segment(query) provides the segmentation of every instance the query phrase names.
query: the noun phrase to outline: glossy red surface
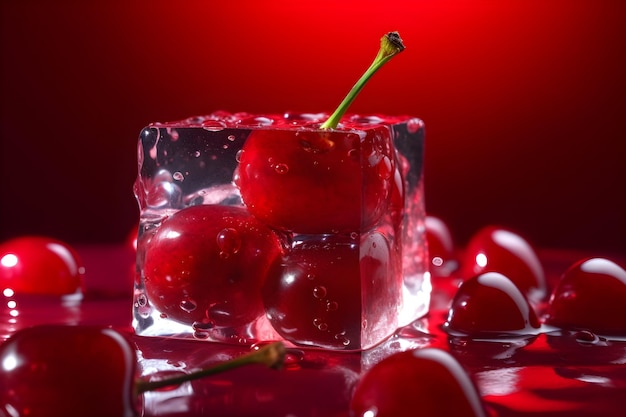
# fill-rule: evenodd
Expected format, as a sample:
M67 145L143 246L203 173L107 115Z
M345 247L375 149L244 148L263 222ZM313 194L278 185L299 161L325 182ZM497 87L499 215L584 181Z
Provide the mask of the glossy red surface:
M289 349L285 369L276 371L255 365L185 384L177 388L145 394L142 401L146 416L190 416L209 415L232 416L348 416L353 392L363 373L390 354L409 348L434 348L446 350L457 360L475 383L488 415L492 417L549 416L591 416L620 417L624 415L623 398L626 387L626 340L614 340L586 331L566 331L545 327L536 335L505 339L474 339L467 337L450 337L442 329L452 297L458 289L460 279L439 277L433 280L432 309L428 316L403 329L379 347L360 353L336 353L318 350ZM0 328L3 340L19 328L39 323L63 323L106 324L127 333L138 349L141 375L156 378L159 373L179 373L241 354L247 348L191 340L139 337L129 334L132 291L127 274L134 259L128 247L78 247L86 266L86 297L77 305L65 305L53 300L24 304L16 318L1 317ZM565 251L538 251L551 288L568 267L588 254ZM541 316L545 311L545 305L540 305L537 312ZM416 377L427 379L429 375L425 373ZM624 265L624 259L616 259L617 263Z

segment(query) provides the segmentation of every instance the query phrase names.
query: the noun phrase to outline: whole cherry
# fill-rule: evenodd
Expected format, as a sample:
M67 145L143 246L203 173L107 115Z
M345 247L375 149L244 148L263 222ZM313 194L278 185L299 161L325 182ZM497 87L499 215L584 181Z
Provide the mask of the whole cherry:
M516 335L531 334L536 333L540 323L534 310L525 297L514 283L504 275L496 272L487 272L474 277L462 283L453 299L444 328L449 332L456 335L483 336Z
M396 162L390 131L384 126L374 127L365 131L347 130L335 130L348 107L372 75L394 56L405 48L397 32L390 32L382 38L380 49L373 63L358 81L332 115L316 129L258 129L253 131L246 140L239 158L239 164L234 180L240 191L243 202L255 217L274 228L299 233L313 234L326 233L347 233L370 229L388 210L393 188L395 184Z
M277 332L286 339L298 344L321 346L332 349L344 349L353 350L362 348L369 341L361 339L361 333L368 325L375 329L378 323L366 321L369 305L379 310L370 316L383 318L397 311L398 295L400 291L400 282L395 285L387 280L392 266L389 245L381 234L376 233L361 239L345 235L308 236L296 241L284 257L277 259L269 270L263 289L263 296L267 317ZM368 296L378 298L376 303L366 301Z
M522 292L529 300L534 302L544 298L546 294L546 283L544 271L536 252L527 240L519 234L506 228L492 225L484 227L472 236L464 252L461 263L461 267L458 273L464 279L487 272L499 272L507 276Z
M139 415L141 406L139 398L142 393L187 382L248 364L263 364L269 367L280 367L284 361L285 349L281 342L269 344L227 361L178 376L163 377L156 380L140 379L137 374L138 357L129 336L111 328L91 326L41 325L20 330L0 346L0 414L15 417L100 417L133 417Z
M151 304L162 314L181 323L198 326L204 329L215 327L234 327L248 324L264 313L260 290L269 265L281 253L282 247L276 234L249 214L244 208L214 205L200 205L186 208L177 212L165 220L147 243L145 254L144 275L145 289Z
M626 270L611 260L604 258L590 258L578 261L567 269L561 277L550 298L545 323L557 327L574 330L587 330L604 335L626 335Z
M446 351L433 348L425 348L396 353L382 360L365 373L355 389L351 403L351 412L358 417L412 417L417 415L432 417L482 417L486 415L478 392L472 380L457 361Z
M0 245L0 288L9 289L17 295L26 294L62 296L75 294L82 295L84 284L85 268L79 255L71 246L59 240L44 236L23 236L8 240Z
M9 416L78 416L135 416L138 405L132 386L136 373L137 360L134 348L121 333L108 328L48 325L27 328L19 331L0 346L0 410Z

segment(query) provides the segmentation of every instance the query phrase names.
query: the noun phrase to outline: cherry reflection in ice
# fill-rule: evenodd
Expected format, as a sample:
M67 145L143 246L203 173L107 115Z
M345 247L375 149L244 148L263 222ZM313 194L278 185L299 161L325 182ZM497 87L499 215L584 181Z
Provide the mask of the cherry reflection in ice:
M544 270L535 251L525 238L510 230L497 226L487 226L476 233L469 241L461 265L460 276L465 279L487 272L498 272L505 275L532 301L538 301L546 295L546 283Z
M573 265L563 274L550 299L545 322L550 325L571 330L587 330L600 334L626 336L626 270L611 260L604 258L590 258L578 262Z
M446 417L450 416L463 417L482 417L486 415L478 392L472 380L453 356L443 350L434 348L426 348L396 353L384 359L371 368L362 378L356 388L351 403L352 415L360 417L407 417L412 416Z

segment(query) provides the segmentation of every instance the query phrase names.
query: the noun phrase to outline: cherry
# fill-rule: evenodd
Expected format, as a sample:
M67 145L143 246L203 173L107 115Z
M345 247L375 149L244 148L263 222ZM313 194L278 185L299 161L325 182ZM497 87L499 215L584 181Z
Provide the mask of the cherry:
M138 358L134 347L126 335L110 328L90 326L40 325L20 330L0 346L0 414L17 417L63 416L68 417L101 416L105 417L116 416L132 417L140 414L140 403L137 398L144 392L172 386L249 364L262 364L273 368L282 366L285 355L284 346L279 342L256 348L251 352L212 366L177 376L162 377L156 380L142 379L137 377Z
M452 271L456 268L456 264L454 252L455 248L453 239L449 228L445 222L439 218L431 215L425 216L425 226L426 236L430 261L430 272L435 276L449 276Z
M447 320L444 326L450 333L474 336L520 334L534 333L541 326L533 308L518 288L508 277L496 272L487 272L474 277L462 283L452 301Z
M307 236L299 238L285 256L276 260L270 268L263 290L267 316L277 332L287 340L303 345L312 345L335 349L359 349L371 341L361 338L362 332L372 332L379 324L372 320L368 322L367 317L379 317L384 322L389 315L397 312L401 283L390 280L392 267L389 245L381 234L375 233L359 239L344 235ZM369 297L375 298L376 302L370 301Z
M591 258L578 261L565 271L550 298L545 323L557 327L575 330L581 329L607 335L626 335L626 270L609 259L603 258Z
M67 295L82 294L84 283L84 277L85 269L81 259L74 249L64 242L52 238L41 236L23 236L8 240L0 245L0 288L9 289L17 295L24 294L63 296Z
M137 360L135 351L121 333L108 328L47 325L27 328L19 331L0 346L0 410L11 416L104 416L135 416L138 404L131 388L135 377Z
M395 167L389 130L380 127L367 130L367 136L363 139L356 133L313 130L256 130L251 133L244 144L235 181L239 188L244 202L252 214L265 223L275 228L301 233L313 234L318 233L349 232L370 229L388 209Z
M537 301L546 295L546 284L544 271L536 253L527 240L515 232L498 226L486 226L473 235L468 244L461 263L460 276L465 279L487 272L499 272L509 277L531 301Z
M240 191L242 199L252 214L271 227L298 233L316 234L323 233L355 232L371 229L388 210L390 197L395 180L396 163L390 130L382 123L363 130L337 129L339 122L354 99L372 75L394 56L405 48L396 31L382 37L380 49L373 63L355 85L333 114L320 126L292 129L255 129L249 136L243 146L234 180Z
M426 348L396 353L382 360L365 373L355 389L351 403L351 409L354 415L360 417L405 417L413 416L446 417L450 416L461 417L481 417L486 415L478 392L473 382L458 362L446 351L434 348Z
M247 325L264 313L260 289L268 267L282 251L278 236L240 207L209 205L200 205L186 208L177 212L165 220L147 243L145 255L144 274L145 289L151 304L167 317L177 321L207 329L214 327L234 327Z

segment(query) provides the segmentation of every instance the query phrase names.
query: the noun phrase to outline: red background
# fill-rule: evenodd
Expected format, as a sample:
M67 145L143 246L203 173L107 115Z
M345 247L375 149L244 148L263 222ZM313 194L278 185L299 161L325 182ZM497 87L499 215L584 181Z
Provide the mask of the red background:
M173 120L217 110L267 112L332 110L375 56L380 36L389 30L398 30L408 48L378 73L354 103L351 112L409 114L421 117L428 127L425 167L427 210L448 222L460 246L481 226L495 222L517 229L537 245L626 253L626 2L617 0L401 1L154 1L82 1L4 0L2 4L1 144L0 239L26 233L47 234L74 243L123 241L138 218L131 186L136 173L136 139L141 128L150 122Z

